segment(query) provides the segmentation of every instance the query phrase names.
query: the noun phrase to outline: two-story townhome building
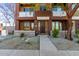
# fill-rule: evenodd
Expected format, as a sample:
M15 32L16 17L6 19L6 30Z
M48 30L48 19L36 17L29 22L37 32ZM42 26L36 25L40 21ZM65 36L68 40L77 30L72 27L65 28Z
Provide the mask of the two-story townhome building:
M31 33L32 33L32 32L36 34L34 35L44 34L51 35L51 31L55 28L59 29L60 32L64 31L64 33L65 37L66 37L70 40L72 40L71 36L72 26L72 17L78 8L79 6L79 4L75 3L77 4L73 3L16 3L16 7L15 18L15 23L16 27L15 25L15 30L22 31L27 31Z

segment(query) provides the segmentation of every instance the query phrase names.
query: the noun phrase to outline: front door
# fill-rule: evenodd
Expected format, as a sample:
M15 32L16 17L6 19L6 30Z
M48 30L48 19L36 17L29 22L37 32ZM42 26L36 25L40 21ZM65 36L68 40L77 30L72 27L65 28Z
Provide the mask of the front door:
M40 21L40 33L45 33L45 21Z

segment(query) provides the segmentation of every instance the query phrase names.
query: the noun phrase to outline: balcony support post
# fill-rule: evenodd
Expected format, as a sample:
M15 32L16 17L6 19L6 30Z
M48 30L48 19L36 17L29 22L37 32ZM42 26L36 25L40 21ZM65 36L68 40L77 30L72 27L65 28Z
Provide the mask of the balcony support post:
M38 24L37 19L34 20L35 32L35 36L39 35L38 34Z

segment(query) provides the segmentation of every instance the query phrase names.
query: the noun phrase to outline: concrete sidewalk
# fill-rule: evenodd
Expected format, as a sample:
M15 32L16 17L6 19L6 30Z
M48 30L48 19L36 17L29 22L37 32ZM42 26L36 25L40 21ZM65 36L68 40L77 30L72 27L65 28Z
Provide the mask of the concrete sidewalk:
M0 50L0 56L39 56L39 50Z

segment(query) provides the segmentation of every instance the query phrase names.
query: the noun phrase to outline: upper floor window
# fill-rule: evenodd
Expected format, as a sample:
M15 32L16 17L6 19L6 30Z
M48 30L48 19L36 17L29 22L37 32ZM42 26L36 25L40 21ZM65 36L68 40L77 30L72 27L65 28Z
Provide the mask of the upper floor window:
M24 12L29 12L33 11L33 8L24 8Z
M40 6L40 10L42 11L46 11L46 6Z
M40 11L46 11L46 4L40 4Z
M62 7L58 6L56 6L52 8L53 17L54 16L66 16L66 12L64 11Z
M55 6L57 7L52 8L52 11L56 12L60 11L59 12L64 10L60 7Z
M53 11L57 11L57 8L53 8Z

